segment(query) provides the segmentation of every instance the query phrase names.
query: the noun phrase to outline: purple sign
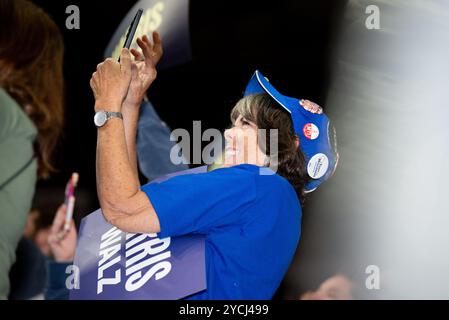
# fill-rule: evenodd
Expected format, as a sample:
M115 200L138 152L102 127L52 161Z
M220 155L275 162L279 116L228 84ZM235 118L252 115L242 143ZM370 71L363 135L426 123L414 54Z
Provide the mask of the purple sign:
M157 238L157 234L132 234L121 231L107 222L99 209L83 219L80 226L79 240L75 257L74 265L79 268L79 289L70 290L70 300L87 299L99 300L103 299L126 300L132 299L153 300L179 299L206 289L205 252L205 236L195 234L178 237ZM166 176L157 180L157 183L177 175L206 172L208 167L201 167L183 171Z

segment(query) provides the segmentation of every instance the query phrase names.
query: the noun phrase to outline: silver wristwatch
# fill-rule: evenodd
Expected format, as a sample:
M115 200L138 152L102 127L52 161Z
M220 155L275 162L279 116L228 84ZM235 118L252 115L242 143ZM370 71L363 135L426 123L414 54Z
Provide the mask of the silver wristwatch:
M99 111L95 113L94 120L94 122L97 127L101 127L104 126L109 119L114 117L118 118L123 119L123 117L121 112L110 112L102 110L99 110Z

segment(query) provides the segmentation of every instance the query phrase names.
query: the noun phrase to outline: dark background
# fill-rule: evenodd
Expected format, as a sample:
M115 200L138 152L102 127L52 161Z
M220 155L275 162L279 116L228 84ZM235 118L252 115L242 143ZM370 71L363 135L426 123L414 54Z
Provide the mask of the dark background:
M147 94L160 116L172 129L183 128L192 131L192 120L202 120L202 129L215 128L222 130L229 125L229 113L233 105L242 95L247 82L255 70L259 69L282 93L299 98L306 98L316 102L324 107L328 85L331 75L330 59L338 26L346 1L315 0L311 1L292 0L276 1L254 0L201 1L191 0L189 13L192 60L182 65L160 71L157 79ZM93 98L89 84L89 80L98 63L103 60L103 52L117 26L136 1L76 0L35 0L34 2L44 8L54 19L63 33L65 44L65 60L64 67L66 91L65 96L66 107L64 135L56 153L56 164L59 171L48 180L39 182L36 197L37 202L48 202L48 208L56 207L63 199L64 186L71 173L75 171L80 173L80 180L75 217L77 221L98 207L95 185L95 163L96 129L93 123ZM66 7L73 4L80 8L80 30L65 29ZM307 209L305 207L303 224L307 223Z

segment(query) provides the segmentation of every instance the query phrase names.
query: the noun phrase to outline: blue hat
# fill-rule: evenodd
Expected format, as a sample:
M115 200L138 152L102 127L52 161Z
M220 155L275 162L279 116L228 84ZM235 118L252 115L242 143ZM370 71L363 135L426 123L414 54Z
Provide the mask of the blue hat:
M315 190L321 183L329 178L335 171L339 157L336 146L336 140L334 128L330 126L329 118L324 114L319 106L307 100L301 100L280 94L257 69L248 84L245 91L244 96L261 93L267 93L281 106L290 113L295 132L299 138L301 149L305 157L308 176L311 178L305 187L305 192L310 192Z

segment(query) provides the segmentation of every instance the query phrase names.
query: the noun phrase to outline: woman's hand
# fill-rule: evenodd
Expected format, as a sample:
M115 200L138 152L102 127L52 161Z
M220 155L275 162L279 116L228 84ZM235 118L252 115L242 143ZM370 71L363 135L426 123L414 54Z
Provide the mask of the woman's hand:
M76 249L77 239L77 234L75 226L73 219L70 223L70 227L68 230L64 230L64 226L67 206L63 204L59 207L54 219L50 230L50 234L48 238L48 242L53 256L56 262L72 262L74 259Z
M131 56L128 49L124 48L122 51L120 59L120 63L110 58L97 65L97 71L93 73L90 83L96 101L95 106L96 111L103 109L108 111L117 112L121 111L122 104L128 92L131 80L132 73L131 70Z
M162 44L158 34L155 30L153 33L153 45L145 34L142 38L137 38L137 45L141 48L142 53L135 49L131 49L131 52L135 59L135 60L132 64L132 77L128 92L123 105L134 107L139 107L142 100L146 92L157 76L156 66L162 56L163 52Z

